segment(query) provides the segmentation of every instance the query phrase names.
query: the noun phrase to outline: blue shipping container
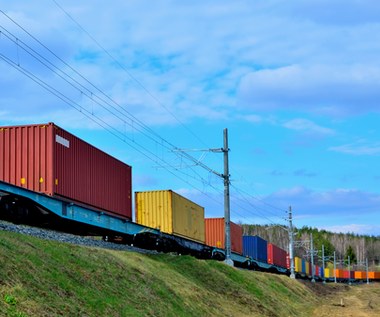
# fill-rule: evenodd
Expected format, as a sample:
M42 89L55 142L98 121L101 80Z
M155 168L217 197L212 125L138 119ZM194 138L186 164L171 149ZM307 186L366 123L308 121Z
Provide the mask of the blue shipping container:
M323 268L321 267L319 267L319 275L320 277L324 277L324 275Z
M305 273L306 275L306 260L304 259L302 259L302 273Z
M263 239L258 236L243 236L243 255L252 257L252 258L261 262L267 263L267 241Z

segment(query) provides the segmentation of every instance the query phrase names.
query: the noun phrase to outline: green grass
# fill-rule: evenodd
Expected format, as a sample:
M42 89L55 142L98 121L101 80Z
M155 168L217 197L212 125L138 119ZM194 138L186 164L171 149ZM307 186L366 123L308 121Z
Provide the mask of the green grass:
M115 251L83 247L43 240L14 233L0 231L0 315L13 317L42 316L214 316L308 316L310 312L309 303L315 303L315 296L301 284L286 277L236 269L215 261L202 261L186 256L160 255L143 255L138 253Z

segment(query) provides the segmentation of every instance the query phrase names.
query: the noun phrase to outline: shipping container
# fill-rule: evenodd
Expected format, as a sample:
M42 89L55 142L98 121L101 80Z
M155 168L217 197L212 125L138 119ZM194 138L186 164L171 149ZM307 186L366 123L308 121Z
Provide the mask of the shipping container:
M291 266L289 253L287 253L286 260L286 268L289 269L290 269L290 265Z
M307 273L307 267L306 269L307 265L306 266L307 263L305 259L302 259L302 273L306 273L305 274Z
M135 219L136 223L149 227L161 230L163 232L187 238L198 242L205 243L205 231L204 208L184 197L170 190L159 190L155 191L135 192Z
M285 268L287 267L287 259L286 261L287 256L287 252L284 250L271 243L268 243L267 247L268 259L268 263L271 264L277 265L277 266Z
M303 272L307 274L305 275L311 275L310 262L309 262L305 260L304 259L304 263L303 266L304 270Z
M343 273L343 269L335 269L335 274L336 278L340 279L343 278L344 278Z
M348 270L343 270L343 278L346 279L353 279L354 277L354 271Z
M243 236L243 255L251 257L256 260L266 263L267 261L267 241L258 236Z
M294 259L295 271L299 273L300 273L304 272L302 271L303 261L302 259L298 257L294 257Z
M318 265L314 265L313 267L313 271L314 275L315 276L319 277L320 275L319 266Z
M0 127L0 180L15 185L26 188L33 191L67 199L71 201L87 205L128 219L132 218L131 212L132 208L131 189L131 167L96 148L52 123L47 124Z
M368 272L368 277L369 279L373 279L380 280L380 272L373 271L369 271L371 272Z
M366 279L367 277L367 273L364 271L355 271L354 276L355 279Z
M224 218L205 218L205 229L206 245L212 246L223 249L225 248L225 222ZM231 250L237 253L242 254L243 251L242 238L243 231L241 226L231 222L230 223Z
M325 278L334 278L334 270L331 268L325 268L324 274Z

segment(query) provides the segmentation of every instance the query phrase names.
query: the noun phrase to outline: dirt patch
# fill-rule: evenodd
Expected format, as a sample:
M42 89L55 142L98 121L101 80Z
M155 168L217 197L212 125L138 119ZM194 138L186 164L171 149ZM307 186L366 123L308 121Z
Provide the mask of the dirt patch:
M319 282L313 283L309 281L301 280L301 284L302 283L314 293L319 297L325 297L333 295L339 292L342 293L350 290L350 286L346 284L342 284L338 283L339 284L332 283L328 283L324 284Z
M369 285L365 284L350 286L347 285L331 284L315 286L309 286L316 294L320 298L320 302L314 311L313 316L324 317L342 317L346 316L359 317L376 317L380 316L380 283L373 283Z

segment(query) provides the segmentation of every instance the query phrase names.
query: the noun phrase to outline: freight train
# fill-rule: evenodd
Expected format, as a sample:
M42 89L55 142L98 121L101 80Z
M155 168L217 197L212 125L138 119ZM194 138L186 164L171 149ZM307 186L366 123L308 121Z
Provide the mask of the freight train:
M225 260L225 222L223 218L205 218L203 207L170 190L135 192L135 222L132 221L132 167L114 158L52 123L44 124L0 127L0 217L4 219L57 229L83 235L103 236L106 240L129 244L148 249L192 255L204 259ZM231 257L235 266L290 275L289 253L257 236L243 236L242 227L231 221ZM312 267L310 263L303 259L294 257L295 271L298 277L340 281L353 280L380 280L380 272L347 271L339 269L334 271L327 267L324 272L318 265Z

